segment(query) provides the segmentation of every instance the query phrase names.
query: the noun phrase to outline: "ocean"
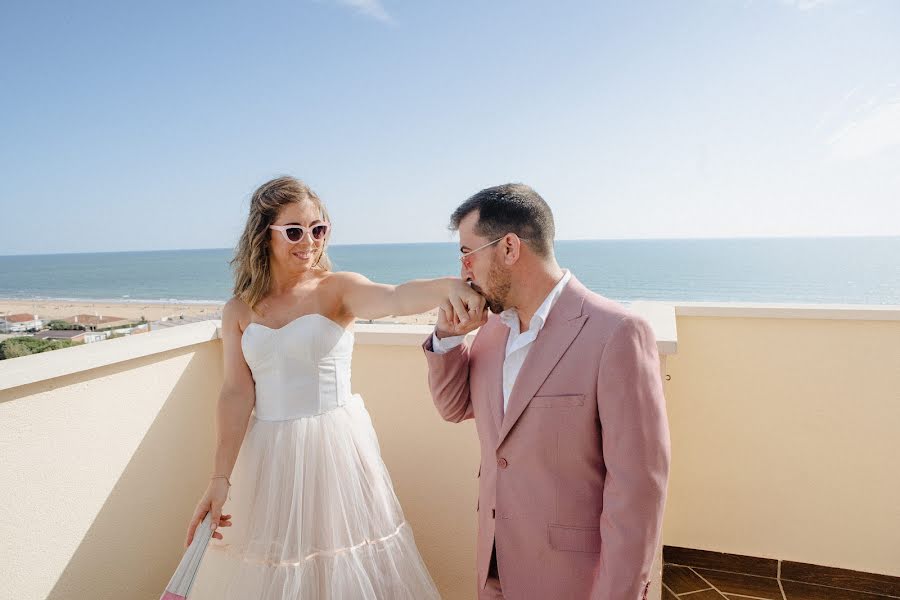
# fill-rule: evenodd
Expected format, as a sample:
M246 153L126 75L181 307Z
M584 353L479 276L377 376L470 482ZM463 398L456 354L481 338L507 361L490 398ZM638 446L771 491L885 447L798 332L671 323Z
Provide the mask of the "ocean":
M556 258L591 290L623 302L640 300L675 301L900 305L900 237L850 237L842 238L777 238L677 240L597 240L557 241ZM223 302L231 296L230 249L0 256L0 298L25 299L110 300L137 302ZM329 252L337 269L360 272L376 282L399 283L409 279L459 274L458 247L452 243L353 245L332 246Z

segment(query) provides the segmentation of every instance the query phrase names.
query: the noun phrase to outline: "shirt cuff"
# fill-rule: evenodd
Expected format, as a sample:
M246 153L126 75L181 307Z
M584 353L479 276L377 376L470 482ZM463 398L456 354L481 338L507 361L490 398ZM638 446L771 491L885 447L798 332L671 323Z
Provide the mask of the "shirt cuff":
M463 343L466 335L447 337L440 340L435 333L432 334L432 351L437 354L443 354L453 349Z

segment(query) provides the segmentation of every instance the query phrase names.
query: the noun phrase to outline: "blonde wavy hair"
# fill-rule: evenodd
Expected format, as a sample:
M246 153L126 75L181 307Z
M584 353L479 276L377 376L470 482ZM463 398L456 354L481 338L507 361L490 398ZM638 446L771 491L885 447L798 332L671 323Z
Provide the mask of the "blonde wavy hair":
M272 280L269 253L270 225L274 224L282 207L294 203L312 202L321 213L321 218L326 222L330 222L326 208L318 196L303 182L293 177L283 176L264 183L252 194L248 217L233 258L230 262L234 275L234 295L242 300L255 310L256 306L268 292ZM332 264L327 254L327 247L330 236L330 230L312 267L330 272Z

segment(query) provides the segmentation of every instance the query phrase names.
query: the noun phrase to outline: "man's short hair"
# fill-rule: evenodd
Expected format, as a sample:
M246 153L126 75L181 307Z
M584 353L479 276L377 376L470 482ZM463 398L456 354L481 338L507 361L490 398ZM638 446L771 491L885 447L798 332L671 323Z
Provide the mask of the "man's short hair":
M457 231L460 223L467 215L477 210L479 215L474 231L479 235L493 240L513 232L519 237L538 255L545 258L552 255L555 232L555 225L551 209L540 195L529 186L519 183L511 183L484 189L469 198L455 210L451 217L451 230Z

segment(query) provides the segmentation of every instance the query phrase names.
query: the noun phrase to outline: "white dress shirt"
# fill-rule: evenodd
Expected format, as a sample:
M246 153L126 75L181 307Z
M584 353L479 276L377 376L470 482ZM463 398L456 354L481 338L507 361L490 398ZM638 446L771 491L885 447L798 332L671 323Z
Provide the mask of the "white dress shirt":
M500 313L499 317L502 323L509 327L510 331L507 341L503 369L503 410L505 414L510 395L519 373L531 347L544 325L549 314L571 277L570 271L566 270L563 276L536 311L531 320L527 332L520 332L519 316L515 308L507 309ZM435 353L442 354L456 347L463 342L465 336L454 336L441 339L434 332L432 342L432 349Z

